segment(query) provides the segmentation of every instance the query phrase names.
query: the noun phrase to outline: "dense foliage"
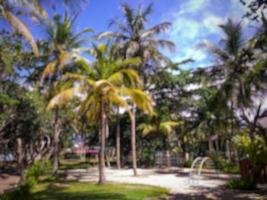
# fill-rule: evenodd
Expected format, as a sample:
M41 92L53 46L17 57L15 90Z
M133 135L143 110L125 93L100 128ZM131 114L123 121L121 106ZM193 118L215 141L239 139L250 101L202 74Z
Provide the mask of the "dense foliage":
M267 24L264 12L254 17L253 11L266 9L266 1L252 1L248 6L247 18L258 21L258 31L249 38L245 38L242 24L229 19L220 26L221 38L219 45L209 43L199 45L218 61L214 65L190 70L181 69L184 63L193 62L189 59L178 63L173 63L171 58L165 57L163 49L176 50L173 42L160 38L160 34L166 32L172 25L168 22L163 22L150 27L148 25L153 4L135 9L127 4L122 4L123 17L111 19L111 31L93 34L93 30L89 28L76 32L75 25L76 17L69 7L62 6L66 9L64 16L53 12L53 18L39 0L34 6L28 1L0 1L0 16L16 31L12 32L3 28L0 33L0 143L0 154L11 154L15 157L17 169L20 173L22 182L34 182L42 171L40 164L52 159L52 171L55 176L58 172L60 153L73 146L73 142L79 137L83 138L87 146L99 146L99 183L105 183L104 169L107 156L106 146L117 147L117 167L131 164L136 175L137 165L148 166L155 165L155 152L164 152L168 158L173 153L180 153L187 164L196 156L213 155L220 169L229 172L238 172L236 166L240 159L249 158L253 164L252 173L256 173L259 165L266 165L267 152L266 148L267 138L266 124L259 123L266 115L266 111L267 49ZM24 16L30 25L37 19L45 36L36 41L26 24L21 22ZM230 182L230 187L240 183ZM167 160L166 165L172 164ZM62 1L69 5L68 1ZM93 37L95 43L91 43Z

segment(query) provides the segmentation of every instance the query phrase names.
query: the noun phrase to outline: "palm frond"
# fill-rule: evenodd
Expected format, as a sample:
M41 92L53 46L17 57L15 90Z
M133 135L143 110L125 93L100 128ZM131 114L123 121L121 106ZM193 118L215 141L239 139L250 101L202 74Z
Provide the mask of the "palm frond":
M145 113L152 114L154 113L153 108L153 102L150 96L141 90L140 89L132 88L120 88L120 92L127 97L130 97L130 101L132 101L137 107L145 112Z
M54 97L50 100L47 106L47 110L51 110L55 108L62 108L64 107L79 94L80 91L79 88L75 87L67 89L63 91L62 91L59 93Z
M55 75L57 62L56 60L53 61L49 62L43 71L41 75L41 81L42 81L47 77L51 77L54 73Z
M141 63L141 59L138 57L134 57L132 58L122 59L118 59L115 64L117 64L115 65L119 67L117 68L127 68L125 67L140 65Z
M145 18L153 12L153 3L150 3L143 12L142 14L144 18Z
M34 54L36 55L34 56L39 56L39 52L38 47L31 33L26 25L17 17L11 12L7 10L5 10L2 6L1 8L3 15L7 21L11 24L12 28L23 36L28 42L31 46Z
M69 79L74 81L81 82L88 84L89 86L93 86L93 85L97 83L94 80L90 79L86 76L81 74L73 73L66 73L65 76L64 74L62 79L65 80L69 80Z
M131 69L123 69L111 75L108 79L108 81L115 85L130 85L132 87L141 87L141 82L140 78L135 70Z
M132 26L134 19L134 11L127 3L123 3L122 5L121 3L121 7L123 12L126 19L126 21L129 27L133 27Z
M142 135L144 136L148 136L146 135L156 132L156 130L154 126L150 124L143 123L141 124L137 127L137 131L138 130L142 131Z
M145 38L154 36L166 31L170 28L171 24L172 23L167 22L163 22L163 23L158 24L151 28L147 30L143 33L142 32L141 38Z

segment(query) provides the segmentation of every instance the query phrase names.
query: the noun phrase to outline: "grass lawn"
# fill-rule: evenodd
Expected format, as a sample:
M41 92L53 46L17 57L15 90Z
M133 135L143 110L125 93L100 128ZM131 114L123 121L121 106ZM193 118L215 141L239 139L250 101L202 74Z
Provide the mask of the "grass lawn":
M65 182L59 183L52 183L44 182L38 184L33 190L31 199L36 200L140 200L148 198L158 199L159 198L168 195L168 190L156 187L141 185L121 184L109 183L105 185L101 186L94 183Z
M91 166L89 162L90 161L78 160L65 160L60 162L60 167L59 165L60 170L76 169L86 169Z

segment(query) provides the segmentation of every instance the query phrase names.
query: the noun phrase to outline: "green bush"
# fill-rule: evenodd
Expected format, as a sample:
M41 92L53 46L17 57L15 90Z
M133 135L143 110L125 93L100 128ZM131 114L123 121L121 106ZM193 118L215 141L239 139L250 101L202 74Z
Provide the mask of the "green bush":
M226 163L222 169L223 172L233 174L239 174L240 172L240 167L238 165L231 163Z
M226 173L235 174L239 174L240 172L239 164L238 166L236 163L230 162L226 160L220 156L215 154L216 155L211 155L211 157L214 163L216 168Z
M252 141L247 132L245 132L238 135L234 136L233 141L235 145L238 149L242 157L249 158L253 163L254 164L267 164L267 147L265 139L263 136L257 135L256 135Z
M2 196L1 195L0 200L28 200L32 199L30 197L30 192L31 188L30 184L27 183L19 186L14 190L6 193Z
M51 171L51 162L49 161L44 162L40 161L37 161L28 169L26 175L26 179L27 185L31 188L35 186L38 182L40 177L41 176L49 174Z
M193 162L190 158L189 160L185 161L183 166L187 168L190 168Z
M32 198L29 198L31 189L38 183L40 176L47 175L51 170L51 162L49 161L44 162L38 161L37 161L27 170L26 177L26 183L19 186L14 190L6 193L2 196L1 195L0 200L26 200L30 199L29 200Z
M27 176L26 174L27 180L29 179L31 181L30 179L36 179L34 180L38 181L40 176L47 175L49 173L50 173L51 166L51 162L49 160L45 162L39 161L35 162L27 171Z
M231 189L248 190L253 190L257 189L257 187L256 183L248 179L244 179L242 178L240 179L234 179L230 180L227 182L226 187Z

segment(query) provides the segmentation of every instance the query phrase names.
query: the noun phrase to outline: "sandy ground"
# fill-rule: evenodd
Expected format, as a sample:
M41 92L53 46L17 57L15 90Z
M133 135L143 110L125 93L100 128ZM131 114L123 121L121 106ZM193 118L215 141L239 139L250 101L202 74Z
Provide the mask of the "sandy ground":
M106 169L106 177L107 181L114 182L126 183L143 184L162 187L166 188L170 191L171 195L170 199L174 200L201 199L212 199L216 200L221 199L229 200L234 199L258 199L262 200L267 199L267 190L261 190L254 192L249 192L229 190L224 187L226 181L233 177L233 176L212 171L206 170L199 178L197 175L193 175L193 179L189 179L189 169L181 168L157 169L138 169L138 176L134 178L132 170L128 169L124 169L118 170L108 168L110 169ZM98 168L91 168L86 170L68 170L65 175L66 180L77 180L83 182L89 182L98 180Z
M253 192L243 191L238 191L226 189L224 186L227 180L229 180L233 176L212 171L205 171L201 177L194 175L192 179L188 179L189 169L177 168L171 168L167 169L138 169L138 177L133 177L131 169L123 169L119 170L113 169L106 169L106 179L111 182L130 183L151 185L166 188L170 191L171 195L168 199L171 200L200 200L204 199L215 200L230 200L234 199L251 200L267 200L267 189L266 185L261 189ZM79 169L69 170L65 171L64 175L66 180L75 180L83 182L96 182L98 179L98 168L91 168L86 170ZM0 174L0 194L10 189L15 187L19 180L18 176L6 174Z
M0 173L0 194L3 194L4 192L13 188L16 187L17 184L19 180L19 177L15 175L6 174L4 173Z

